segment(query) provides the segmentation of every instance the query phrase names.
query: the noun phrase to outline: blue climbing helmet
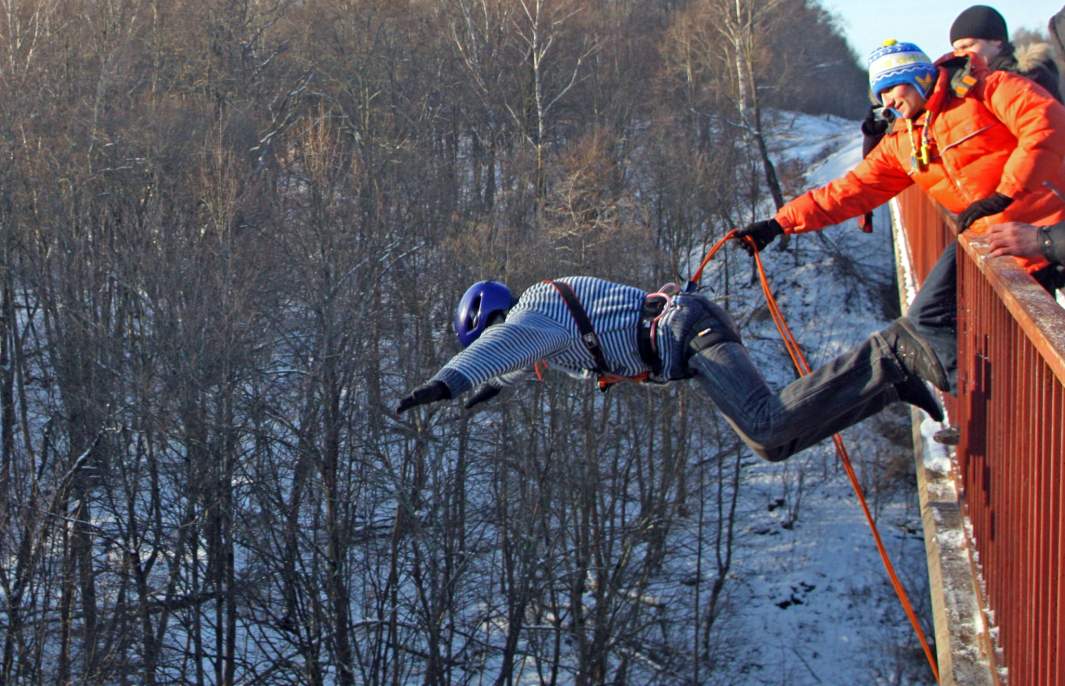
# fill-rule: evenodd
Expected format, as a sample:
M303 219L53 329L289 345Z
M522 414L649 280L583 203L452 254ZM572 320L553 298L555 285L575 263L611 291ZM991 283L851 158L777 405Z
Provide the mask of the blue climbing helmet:
M938 74L937 68L923 51L914 44L889 39L871 53L868 59L869 83L872 94L876 100L880 102L880 94L885 90L903 83L911 85L926 99L931 92Z
M475 341L489 325L496 313L504 313L512 307L515 300L506 285L497 281L486 280L477 282L468 288L460 300L454 315L454 326L461 347L465 348Z

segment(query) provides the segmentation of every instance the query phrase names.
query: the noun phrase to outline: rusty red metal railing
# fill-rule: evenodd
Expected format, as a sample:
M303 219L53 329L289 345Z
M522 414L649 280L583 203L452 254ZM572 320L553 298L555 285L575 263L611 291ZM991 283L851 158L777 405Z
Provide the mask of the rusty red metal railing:
M1065 684L1065 532L1065 310L1009 258L989 259L978 238L962 235L958 252L958 395L948 404L952 422L961 430L956 477L965 513L971 522L975 557L982 575L986 602L998 630L996 662L1007 669L1009 684ZM899 197L899 208L918 283L954 234L938 210L914 188Z

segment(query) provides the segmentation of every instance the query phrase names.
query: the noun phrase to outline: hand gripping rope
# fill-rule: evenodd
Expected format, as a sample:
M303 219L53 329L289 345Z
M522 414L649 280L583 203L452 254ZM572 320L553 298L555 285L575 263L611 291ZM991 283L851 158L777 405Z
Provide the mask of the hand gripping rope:
M937 663L904 588L899 580L871 513L841 436L835 433L833 440L838 455L860 504L889 578L897 596L921 645L936 682L940 683ZM802 376L810 374L811 370L802 350L785 320L770 287L762 261L753 240L748 237L739 240L745 240L754 250L753 254L769 310L798 373ZM698 285L705 267L715 255L729 240L736 238L737 230L733 229L722 238L711 248L690 280L686 290L693 290Z

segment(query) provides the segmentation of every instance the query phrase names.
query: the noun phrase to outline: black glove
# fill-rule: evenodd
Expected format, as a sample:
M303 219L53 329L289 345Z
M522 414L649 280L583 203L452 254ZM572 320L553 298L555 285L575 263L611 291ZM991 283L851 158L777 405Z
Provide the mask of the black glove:
M1012 198L999 193L995 193L983 199L973 202L967 208L957 215L957 222L959 233L964 231L978 219L1001 212L1013 202Z
M481 403L489 400L495 397L501 392L500 388L490 383L485 383L475 390L471 396L467 400L464 407L468 410Z
M880 105L872 105L862 122L860 129L864 136L879 138L886 134L890 126L889 113Z
M429 383L417 388L407 396L401 400L396 410L397 413L402 413L411 408L420 405L448 399L452 398L450 390L446 384L442 381L437 380Z
M752 223L737 231L735 238L740 240L741 246L751 255L762 250L778 236L783 234L784 231L780 224L774 219L770 219ZM742 239L749 237L754 241L756 248L752 251L751 247L747 241Z
M882 106L873 105L860 126L863 136L862 157L867 157L889 130L891 123L890 116Z

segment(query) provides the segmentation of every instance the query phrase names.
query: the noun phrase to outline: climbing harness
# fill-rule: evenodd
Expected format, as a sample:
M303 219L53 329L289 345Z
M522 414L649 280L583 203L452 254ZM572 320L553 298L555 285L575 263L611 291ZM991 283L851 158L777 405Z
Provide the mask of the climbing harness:
M908 596L897 575L874 520L841 436L837 433L832 437L837 453L865 516L886 571L897 596L922 647L937 684L940 680L937 663ZM810 375L811 370L798 342L784 318L770 287L757 247L751 238L743 237L745 241L751 246L761 285L771 315L783 339L789 354L800 376ZM733 229L717 242L709 251L685 287L685 292L693 292L697 289L704 269L717 252L731 239L736 238L737 230Z
M662 286L658 291L648 294L645 299L644 308L651 308L656 311L651 313L648 322L649 338L652 352L657 356L657 334L659 321L673 305L674 296L680 292L680 287L671 282Z
M650 371L631 376L618 375L611 372L598 337L585 310L571 287L565 282L547 279L542 282L551 285L558 292L578 327L581 342L594 360L599 391L604 392L614 385L624 381L640 383L648 381L650 377ZM547 368L546 361L540 361L533 366L538 378L542 381L542 370ZM652 347L654 338L652 333L651 340ZM657 322L657 317L653 320Z

